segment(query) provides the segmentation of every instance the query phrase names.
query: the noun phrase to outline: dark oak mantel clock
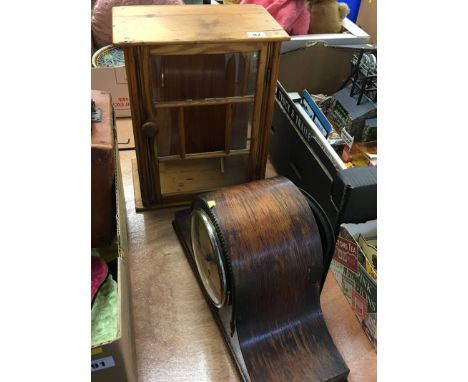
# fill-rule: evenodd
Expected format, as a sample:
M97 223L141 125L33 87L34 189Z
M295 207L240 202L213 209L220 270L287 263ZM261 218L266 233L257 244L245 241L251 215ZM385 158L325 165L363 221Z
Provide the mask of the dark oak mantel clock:
M186 204L197 194L226 186L264 178L267 158L269 130L271 125L275 90L278 73L281 41L289 40L289 36L263 7L255 5L187 5L183 6L130 6L113 8L113 44L124 49L137 160L135 188L141 191L141 208Z

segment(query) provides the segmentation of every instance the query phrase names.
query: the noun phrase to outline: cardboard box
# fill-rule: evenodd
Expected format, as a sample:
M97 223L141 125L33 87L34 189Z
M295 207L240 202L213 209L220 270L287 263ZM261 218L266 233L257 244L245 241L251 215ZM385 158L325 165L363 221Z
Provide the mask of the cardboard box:
M118 150L116 150L116 194L117 212L116 216L117 222L117 254L118 258L117 273L118 295L119 306L118 309L119 315L117 321L117 334L114 340L96 345L91 348L91 378L92 382L137 382L135 349L133 338L133 330L131 314L129 270L128 271L126 212Z
M337 240L335 251L330 267L331 270L362 326L364 331L374 346L377 347L377 271L372 264L366 257L361 247L358 242L358 237L360 233L365 239L377 239L377 222L374 220L363 224L343 224L340 229L340 233Z
M114 111L116 117L130 117L131 115L128 86L125 66L121 67L115 68L99 68L91 67L91 89L107 91L111 93L112 100ZM91 53L90 62L93 55L97 49L94 44L93 35L91 30Z
M125 67L120 67L116 68L91 68L91 85L92 89L106 91L111 93L114 110L116 117L127 117L131 116L128 86L126 76L126 71Z
M362 0L360 5L359 14L356 23L358 25L368 33L370 37L368 42L372 44L377 44L377 0Z
M367 44L369 40L370 35L346 17L342 23L343 31L342 33L330 34L319 34L299 35L291 36L291 40L283 43L281 49L281 53L283 53L307 47L318 42L320 42L335 46L348 45Z
M377 218L377 168L364 167L348 168L315 125L311 124L311 120L304 110L294 102L294 96L306 89L312 94L322 93L330 95L337 91L350 74L350 61L357 48L328 46L322 43L317 43L310 47L282 54L275 103L269 149L270 159L279 174L287 177L317 200L325 211L337 234L342 223L358 223Z

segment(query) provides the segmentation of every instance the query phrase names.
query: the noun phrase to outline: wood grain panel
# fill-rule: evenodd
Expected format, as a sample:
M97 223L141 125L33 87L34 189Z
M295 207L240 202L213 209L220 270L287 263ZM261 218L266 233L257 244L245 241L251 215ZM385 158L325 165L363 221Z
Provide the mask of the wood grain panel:
M259 179L256 173L256 168L258 163L261 159L258 154L259 144L259 131L263 130L260 125L262 116L260 114L262 107L262 102L264 102L263 93L263 89L267 80L266 74L268 71L267 65L268 57L268 45L264 45L260 51L259 56L257 74L255 96L255 101L252 122L251 143L251 152L249 166L249 176L250 180Z
M136 64L140 59L140 53L138 49L126 48L124 50L129 92L129 96L132 112L132 122L135 144L136 154L140 165L139 172L139 182L141 185L141 196L146 205L159 201L157 194L159 188L158 173L154 178L154 166L157 165L152 163L147 160L154 151L150 143L143 133L140 127L148 120L148 112L145 110L143 97L141 93L141 82L140 73Z
M250 42L247 44L236 43L224 44L201 44L197 43L191 44L169 45L165 45L158 47L151 48L150 53L153 55L182 55L205 54L216 54L234 52L251 52L259 50L262 45Z
M200 106L221 105L227 105L249 103L253 103L255 99L253 96L241 96L237 97L213 98L208 98L195 100L175 101L161 102L157 102L153 105L156 109L163 108L186 107Z
M280 61L279 57L280 53L281 45L280 43L273 43L268 45L270 52L269 56L270 60L270 75L266 86L264 90L265 94L264 97L266 101L264 103L264 109L262 113L262 117L263 119L261 125L263 130L260 134L260 141L259 146L260 150L259 157L259 178L261 179L265 177L266 164L267 160L269 146L270 130L272 125L273 111L275 99L275 92L279 71Z
M113 8L113 45L160 45L188 43L245 42L256 41L260 42L277 41L288 41L290 37L277 22L261 5L225 5L221 7L217 6L191 5L179 6L126 6ZM248 34L251 32L261 32L256 35Z
M223 255L229 275L228 280L232 297L233 316L243 357L251 381L345 381L349 372L328 331L320 307L320 287L323 265L322 243L316 221L306 199L294 184L282 176L227 188L201 195L194 199L192 209L204 209L214 222L220 239L223 244ZM216 205L209 207L208 201L214 201Z

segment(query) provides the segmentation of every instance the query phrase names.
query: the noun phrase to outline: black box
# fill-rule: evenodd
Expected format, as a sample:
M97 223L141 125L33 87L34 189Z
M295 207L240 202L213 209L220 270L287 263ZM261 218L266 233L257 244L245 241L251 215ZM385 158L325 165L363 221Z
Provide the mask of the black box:
M282 54L269 147L270 159L279 174L288 177L299 187L306 191L319 202L329 218L338 235L340 223L358 223L377 218L377 167L361 167L347 168L341 159L324 137L310 125L304 112L293 99L296 98L295 92L301 93L305 89L314 94L321 93L331 95L337 91L350 74L352 56L359 48L341 47L328 47L323 44L317 44L307 48Z

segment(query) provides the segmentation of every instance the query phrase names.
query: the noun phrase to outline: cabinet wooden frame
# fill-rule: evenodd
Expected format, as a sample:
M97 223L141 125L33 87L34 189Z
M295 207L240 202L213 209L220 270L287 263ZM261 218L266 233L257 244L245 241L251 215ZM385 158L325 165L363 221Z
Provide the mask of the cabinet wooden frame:
M275 89L279 66L279 57L281 42L290 39L280 26L261 33L262 38L251 37L248 32L244 33L247 37L239 38L239 30L235 31L237 37L227 41L210 39L206 36L197 42L195 30L194 36L186 41L170 40L167 36L157 41L134 41L123 33L126 37L125 41L115 41L115 32L118 25L114 26L114 44L122 47L124 51L130 99L138 169L138 178L142 204L146 208L167 206L190 202L193 196L199 193L227 185L264 178L267 158L269 131L271 124ZM255 54L256 74L253 93L222 97L155 101L152 79L152 57L181 56L223 54L230 53ZM224 130L224 149L199 152L186 152L186 134L190 121L184 120L184 108L211 106L219 107L224 106L225 120L224 126L218 127ZM198 172L190 186L163 190L164 182L162 169L168 166L175 172L179 167L183 173L185 165L193 167L195 158L203 161L218 157L223 180L219 182L204 178L203 171ZM159 112L169 108L177 110L177 121L178 155L158 155L157 143L156 139L160 129L155 122ZM252 110L246 112L248 119L247 146L243 148L233 147L231 141L234 107L243 104L252 104ZM220 6L218 12L210 6L209 13L214 15L219 12L221 17L227 14L239 16L247 9L249 17L258 14L263 18L261 22L276 23L263 8ZM242 157L248 157L244 174L236 180L235 173L231 176L224 176L225 160L233 160ZM143 10L148 14L165 13L164 6L150 6ZM114 9L114 24L117 19L123 25L125 10ZM183 6L189 12L198 13L200 6ZM169 6L167 17L171 17L174 8ZM208 168L205 173L211 178ZM127 22L125 26L126 30L130 30Z

